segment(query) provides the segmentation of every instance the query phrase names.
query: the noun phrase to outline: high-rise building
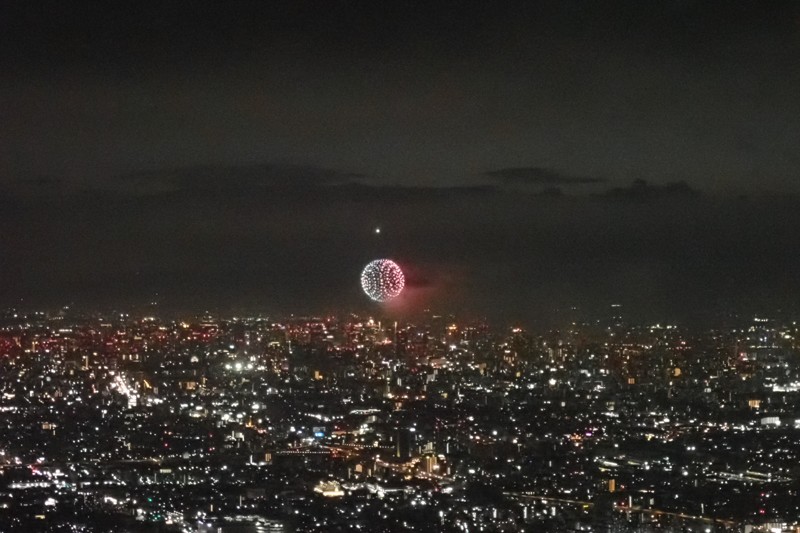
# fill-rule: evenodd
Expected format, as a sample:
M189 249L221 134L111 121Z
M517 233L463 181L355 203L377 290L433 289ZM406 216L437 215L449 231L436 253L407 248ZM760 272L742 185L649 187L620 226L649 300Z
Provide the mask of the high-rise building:
M396 457L401 460L407 460L411 458L412 449L415 435L411 428L400 428L397 430L396 441Z

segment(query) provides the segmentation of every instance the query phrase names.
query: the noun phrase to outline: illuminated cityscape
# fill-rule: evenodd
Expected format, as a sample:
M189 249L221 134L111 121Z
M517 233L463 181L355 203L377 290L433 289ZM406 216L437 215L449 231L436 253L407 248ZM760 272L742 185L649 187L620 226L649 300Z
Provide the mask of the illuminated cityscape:
M5 423L0 433L0 520L13 528L86 531L654 531L796 531L800 511L797 437L800 432L800 326L795 322L763 317L730 317L725 327L697 331L672 324L631 324L617 306L603 318L571 322L560 329L535 332L516 327L495 330L482 321L465 321L428 312L415 325L364 316L325 317L193 316L174 321L147 315L82 313L66 308L54 313L9 311L2 315L0 405Z

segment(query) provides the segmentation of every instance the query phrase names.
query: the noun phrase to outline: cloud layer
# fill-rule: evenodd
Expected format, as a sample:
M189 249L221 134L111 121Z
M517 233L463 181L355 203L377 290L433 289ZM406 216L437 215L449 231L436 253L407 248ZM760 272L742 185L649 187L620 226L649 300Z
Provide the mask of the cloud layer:
M500 182L510 184L535 185L580 185L604 183L607 179L595 177L584 177L567 175L551 169L539 167L517 167L515 168L504 168L485 172L484 175Z

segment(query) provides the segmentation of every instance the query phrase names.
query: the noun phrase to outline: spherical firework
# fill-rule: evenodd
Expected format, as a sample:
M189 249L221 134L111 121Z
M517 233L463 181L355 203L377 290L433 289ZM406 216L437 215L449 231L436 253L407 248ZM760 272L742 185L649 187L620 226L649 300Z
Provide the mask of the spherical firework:
M387 259L378 259L370 262L363 270L361 276L361 284L364 291L372 300L379 302L384 302L392 299L398 296L403 289L405 284L405 279L402 270L394 261Z

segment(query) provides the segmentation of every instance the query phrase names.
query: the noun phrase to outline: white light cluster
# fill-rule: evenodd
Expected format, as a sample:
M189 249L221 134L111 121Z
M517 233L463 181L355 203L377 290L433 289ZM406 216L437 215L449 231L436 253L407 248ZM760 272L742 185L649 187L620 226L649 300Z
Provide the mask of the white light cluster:
M379 302L385 302L399 296L405 285L405 278L401 269L394 261L387 259L377 259L366 265L361 275L361 284L364 291L372 300Z

